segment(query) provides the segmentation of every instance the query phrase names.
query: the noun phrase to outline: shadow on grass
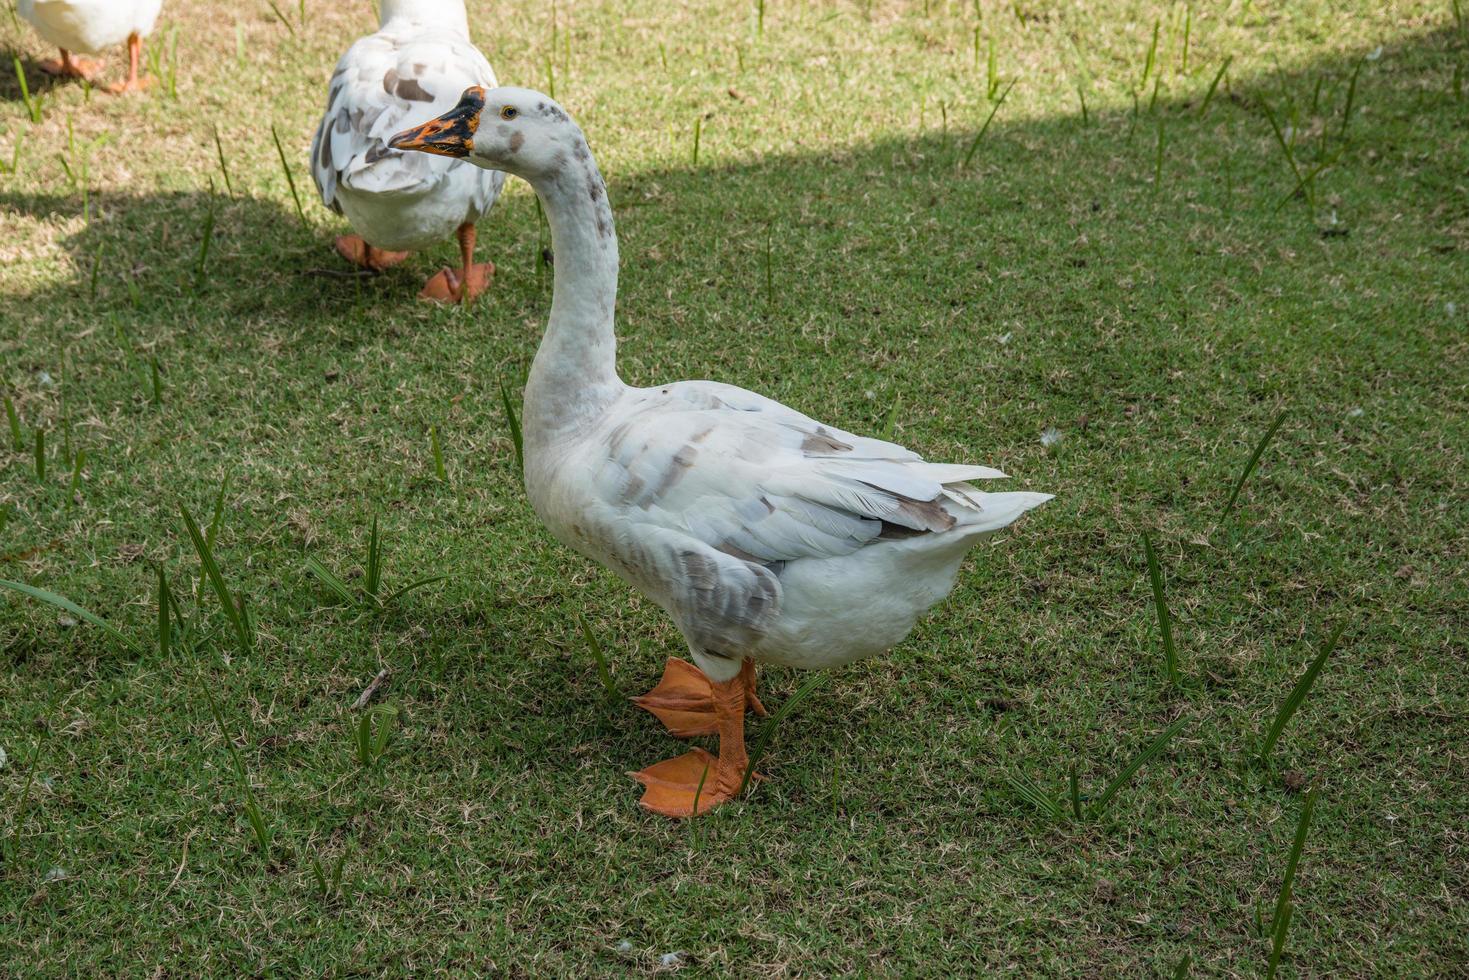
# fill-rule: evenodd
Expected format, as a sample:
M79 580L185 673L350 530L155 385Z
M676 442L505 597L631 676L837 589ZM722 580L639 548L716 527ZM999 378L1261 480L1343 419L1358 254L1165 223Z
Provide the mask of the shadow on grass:
M1420 114L1462 109L1451 88L1454 37L1444 32L1409 39L1370 63L1359 54L1240 83L1224 77L1206 113L1199 110L1214 66L1197 69L1187 97L1138 110L1010 124L1004 107L977 147L971 129L724 166L607 175L624 237L624 335L631 335L670 287L737 316L780 324L815 311L897 338L963 317L1006 335L1006 324L1073 327L1078 343L1107 332L1097 324L1108 305L1123 315L1193 316L1190 297L1218 267L1227 240L1332 247L1349 263L1359 253L1356 236L1374 213L1414 204L1455 180L1449 160L1420 159L1434 144L1414 124ZM141 195L99 194L86 201L91 219L62 239L75 273L68 283L43 286L28 297L46 308L130 309L164 323L183 313L206 315L194 330L248 316L329 317L336 311L384 316L408 301L437 258L423 259L375 280L357 275L331 251L329 235L299 223L289 199L173 192ZM528 200L504 201L483 225L487 251L506 273L496 288L517 313L542 309L546 284L533 274L540 243ZM0 210L42 218L82 216L82 195L31 195L0 191ZM203 230L212 210L215 217L206 278L198 275ZM1224 303L1250 301L1251 283L1234 279ZM319 212L311 187L298 171L304 207ZM1289 158L1273 134L1271 116L1293 144ZM1462 240L1444 239L1439 255L1463 249Z

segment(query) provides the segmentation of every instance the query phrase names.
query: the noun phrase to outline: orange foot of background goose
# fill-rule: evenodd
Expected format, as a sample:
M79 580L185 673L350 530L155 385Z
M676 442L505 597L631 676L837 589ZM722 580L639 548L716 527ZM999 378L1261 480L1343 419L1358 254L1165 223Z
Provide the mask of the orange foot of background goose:
M487 289L496 267L490 262L474 264L473 257L477 233L473 223L461 225L456 234L461 250L461 265L460 269L446 268L429 279L419 294L419 298L445 303L470 303Z
M96 61L75 56L65 49L60 49L60 57L40 62L38 66L42 72L53 76L85 79L90 81L101 69L101 63Z

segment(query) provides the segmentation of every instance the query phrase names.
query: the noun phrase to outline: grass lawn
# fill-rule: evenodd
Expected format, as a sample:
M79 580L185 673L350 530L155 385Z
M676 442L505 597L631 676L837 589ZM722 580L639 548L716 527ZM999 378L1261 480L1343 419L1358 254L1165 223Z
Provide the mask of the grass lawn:
M527 186L515 180L480 231L496 284L472 310L429 308L412 297L453 244L364 281L329 249L342 224L314 198L305 158L333 62L375 20L370 3L245 3L170 0L150 46L168 83L122 100L43 80L35 64L51 53L23 22L0 15L0 49L16 56L42 120L35 124L9 66L0 92L0 383L22 427L19 448L0 421L0 576L65 594L117 627L137 648L18 593L0 597L0 975L649 973L1170 974L1186 955L1198 975L1263 975L1278 895L1306 792L1320 791L1294 882L1281 972L1299 976L1454 974L1469 970L1469 593L1464 540L1469 508L1469 29L1450 0L1283 4L832 2L696 3L472 3L475 37L504 82L550 88L579 120L607 176L622 246L621 371L632 384L705 377L745 385L843 428L894 435L934 460L987 462L1057 499L973 553L954 594L891 655L837 672L782 724L753 795L691 824L644 815L627 772L683 750L649 715L606 695L577 616L601 639L620 695L641 694L682 644L662 612L548 538L523 497L500 387L516 395L550 305L547 238ZM255 623L247 655L205 584L197 649L156 644L158 567L188 614L200 569L179 506L208 524L224 483L214 556ZM374 515L385 543L384 588L446 576L370 616L333 603L305 559L360 576ZM353 700L382 668L397 723L375 765L359 762ZM1344 634L1266 763L1257 748L1292 686L1336 626ZM1163 573L1182 683L1169 685L1141 536L1149 532ZM1184 727L1099 813L1098 797L1130 759L1177 719ZM1226 517L1223 508L1254 447L1283 410L1284 420ZM761 691L775 708L804 677L770 669ZM264 855L247 816L236 752L271 843ZM275 126L302 200L299 216L271 135ZM45 429L46 475L38 480L32 431Z

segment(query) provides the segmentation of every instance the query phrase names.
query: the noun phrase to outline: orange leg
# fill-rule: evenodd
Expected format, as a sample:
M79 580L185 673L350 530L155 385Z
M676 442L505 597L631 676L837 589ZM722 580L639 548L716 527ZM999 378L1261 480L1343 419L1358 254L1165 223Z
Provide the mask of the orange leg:
M335 242L336 251L349 261L362 268L375 272L381 272L406 260L411 253L405 251L395 252L376 248L357 235L338 236Z
M660 719L671 734L681 738L710 734L719 731L710 682L699 668L683 660L668 658L660 683L643 696L633 699L634 703L648 710ZM736 680L745 687L745 705L763 718L768 714L755 692L756 684L755 666L752 660L746 659Z
M101 68L101 63L92 60L73 56L69 50L60 48L60 58L42 61L38 66L42 72L53 76L79 78L90 80Z
M495 270L493 262L474 264L473 257L477 234L474 224L466 222L457 229L456 235L461 251L461 268L457 270L446 268L430 278L419 294L420 298L446 303L451 302L470 303L487 288Z
M748 764L743 728L748 682L742 669L741 674L726 682L710 683L710 695L719 741L719 753L717 757L697 748L678 757L661 762L631 775L645 787L639 804L652 812L673 818L684 818L703 813L736 797L740 790Z
M106 91L112 94L119 94L144 89L154 81L151 77L140 77L140 66L142 47L142 41L140 35L135 32L128 37L129 71L126 80L108 87Z

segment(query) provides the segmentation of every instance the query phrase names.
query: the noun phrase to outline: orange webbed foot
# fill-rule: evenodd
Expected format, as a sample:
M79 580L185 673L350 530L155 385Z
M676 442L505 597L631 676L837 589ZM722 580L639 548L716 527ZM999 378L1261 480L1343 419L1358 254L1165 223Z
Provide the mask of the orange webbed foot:
M736 791L721 786L718 777L718 760L705 750L696 748L682 755L658 763L630 775L645 787L639 803L644 809L671 818L679 819L705 813L718 805L734 798Z
M411 253L405 251L397 252L380 249L370 245L358 235L344 235L336 238L334 243L336 251L347 260L360 267L375 272L381 272L406 260Z
M91 81L102 69L102 64L95 60L72 56L48 59L38 63L39 70L48 75L64 78L78 78Z
M123 81L106 86L104 90L109 94L118 95L145 90L154 84L156 80L153 76L130 77Z
M643 696L632 699L634 703L656 715L672 735L683 738L716 733L718 728L710 681L698 667L680 659L668 658L660 683ZM768 713L755 694L755 677L753 661L746 660L742 666L741 679L745 685L745 706L759 717L767 717Z
M462 270L446 267L429 279L419 294L419 298L436 302L449 303L472 302L487 289L495 273L495 265L491 262L471 264L467 280Z

